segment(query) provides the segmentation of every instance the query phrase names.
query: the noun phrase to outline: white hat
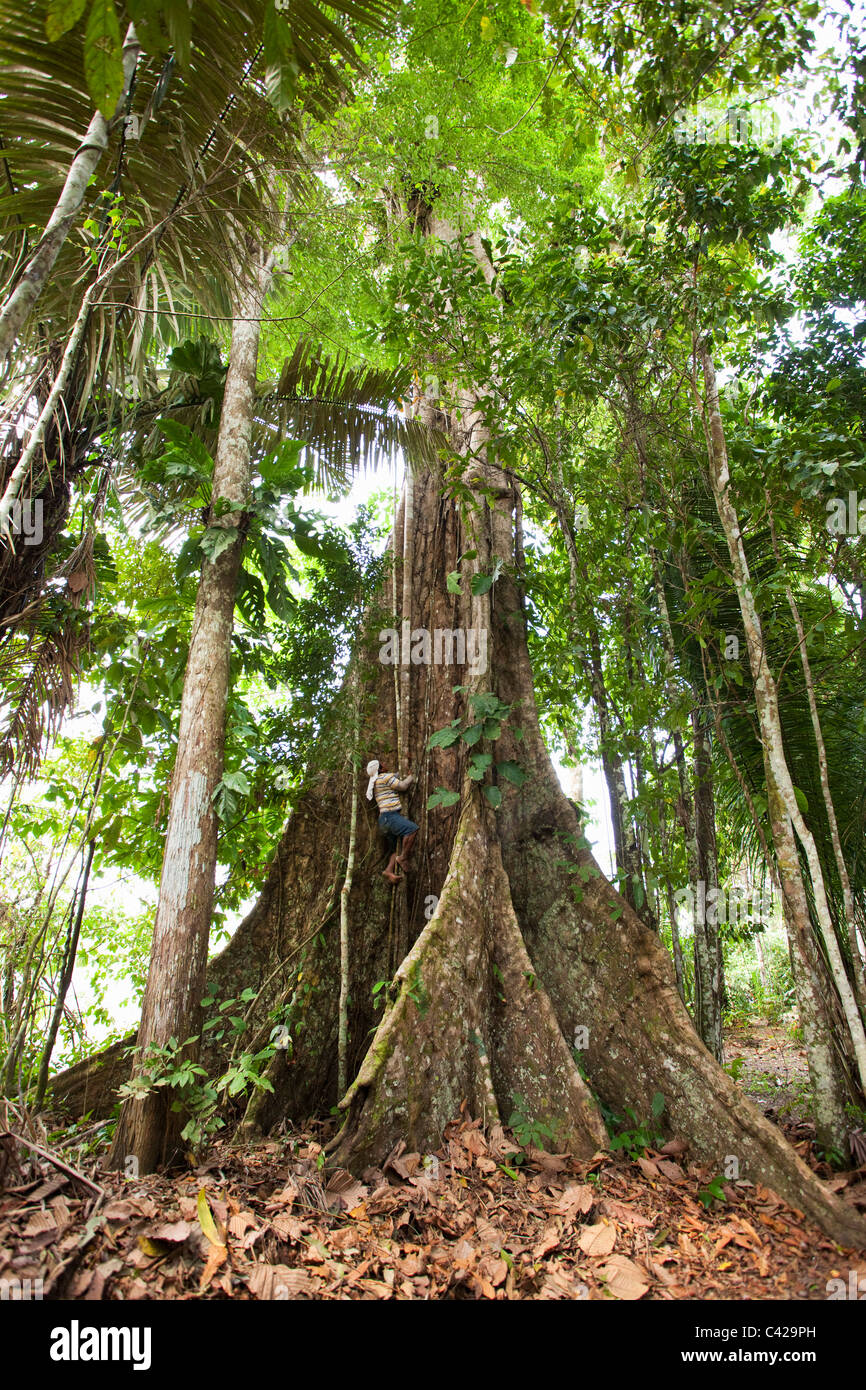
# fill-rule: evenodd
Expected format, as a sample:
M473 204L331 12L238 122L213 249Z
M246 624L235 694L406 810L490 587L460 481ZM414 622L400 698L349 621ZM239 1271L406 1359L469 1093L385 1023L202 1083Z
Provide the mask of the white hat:
M371 760L367 765L366 769L369 779L366 796L368 800L373 800L375 782L379 772L380 765L378 760Z

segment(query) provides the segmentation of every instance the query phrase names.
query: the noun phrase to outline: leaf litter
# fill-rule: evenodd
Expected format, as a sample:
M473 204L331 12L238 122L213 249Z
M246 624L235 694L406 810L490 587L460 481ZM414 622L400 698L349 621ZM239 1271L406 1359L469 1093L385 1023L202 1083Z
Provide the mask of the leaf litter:
M674 1142L637 1160L601 1152L589 1163L531 1148L524 1151L498 1127L486 1135L479 1122L461 1118L447 1126L441 1147L432 1155L409 1153L401 1143L382 1166L358 1174L324 1169L322 1144L312 1134L297 1132L242 1148L222 1139L197 1169L130 1179L91 1159L88 1174L57 1170L46 1151L12 1153L15 1135L3 1139L9 1154L0 1198L0 1279L42 1279L44 1298L84 1300L294 1299L787 1300L825 1299L827 1281L865 1258L845 1253L768 1188L742 1182L724 1183L725 1202L706 1199L712 1171L689 1163L685 1147ZM861 1200L862 1174L854 1176L851 1200Z

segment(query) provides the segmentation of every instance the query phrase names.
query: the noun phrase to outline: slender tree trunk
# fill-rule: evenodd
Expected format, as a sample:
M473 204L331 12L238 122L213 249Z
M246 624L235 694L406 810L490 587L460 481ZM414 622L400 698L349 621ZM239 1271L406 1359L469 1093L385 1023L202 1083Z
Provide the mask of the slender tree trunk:
M218 829L214 795L223 773L226 712L234 606L243 542L240 534L214 560L204 559L198 591L183 690L169 817L149 970L138 1037L138 1065L145 1063L149 1046L164 1047L173 1036L180 1042L200 1034L200 1017L214 888ZM273 259L251 244L245 248L253 267L236 290L231 345L214 470L210 526L237 526L250 488L250 443L262 304L270 285ZM113 1146L112 1161L119 1168L133 1155L142 1173L175 1156L183 1119L169 1108L171 1098L165 1087L124 1105ZM218 503L227 502L234 510L219 516ZM197 1056L197 1042L189 1050Z
M776 559L784 578L787 600L795 625L818 760L820 781L836 867L843 896L843 905L848 941L852 959L854 986L862 1017L866 1017L866 967L859 946L855 921L854 900L830 787L828 762L806 643L806 637L799 609L789 580L782 564L770 502L769 493L765 493L768 509L768 517Z
M594 615L590 613L585 621L588 640L588 652L584 660L599 726L599 742L602 765L609 796L617 871L622 893L631 906L637 911L636 885L642 882L640 855L629 805L623 762L615 746L615 732L603 667L601 643ZM578 555L568 520L558 503L559 520L570 563L570 586L573 614L576 601L578 577L588 581L585 568Z
M402 602L401 611L400 711L401 715L398 752L398 766L404 776L407 770L409 742L409 726L411 715L410 648L413 616L413 601L412 586L413 564L411 548L414 536L414 477L411 467L407 466L404 479L403 504Z
M350 901L354 874L356 851L358 811L358 758L360 709L356 708L353 725L351 761L352 771L352 787L349 838L345 875L340 898L340 988L338 1026L338 1090L343 1094L348 1084L347 1060L348 1040L348 1004L350 984Z
M845 1132L844 1092L833 1049L831 1028L811 959L811 921L795 832L805 847L810 838L802 819L785 757L775 681L768 665L762 629L753 595L749 569L737 514L730 493L730 474L713 364L705 344L698 345L706 389L706 419L711 485L727 543L747 644L761 734L769 812L778 870L787 911L786 917L796 945L802 1022L818 1114L819 1137L826 1148L838 1148L840 1135ZM811 880L817 904L824 891L819 865ZM850 1004L853 1008L862 1034L862 1024L849 986Z
M96 846L96 839L91 839L88 846L82 879L79 887L74 916L65 946L55 1004L40 1062L37 1084L33 1107L37 1111L41 1108L47 1085L51 1058L56 1043L67 995L73 974L86 903L89 880Z
M5 359L30 316L46 284L82 204L90 181L107 147L111 122L100 112L95 112L86 134L72 161L61 193L40 239L20 272L0 311L0 364ZM124 85L112 121L123 112L141 49L133 25L129 24L123 49Z
M769 982L763 948L761 941L761 933L759 932L754 935L754 942L758 968L759 977L761 982L762 988L766 991Z
M658 931L658 912L650 898L650 873L652 865L648 837L644 815L641 808L645 785L643 761L639 741L636 742L633 764L629 763L638 815L630 818L634 829L634 850L637 878L633 880L635 901L640 903L639 914L651 930ZM627 679L631 688L645 685L645 676L639 652L639 646L635 646L633 635L635 625L633 600L630 583L627 583L623 601L623 627L624 661Z
M698 814L697 802L698 754L695 745L695 787L689 776L682 734L675 723L673 730L674 751L679 783L678 814L685 838L689 880L695 906L693 917L694 999L695 1026L704 1043L718 1060L722 1059L721 1009L718 1005L719 968L716 964L718 928L707 920L706 905L710 889L718 887L714 856L707 855L706 834L707 818ZM671 710L675 711L679 696L675 680L676 663L673 631L657 553L650 545L654 587L660 615L667 684ZM711 862L713 871L712 881L707 876ZM678 978L683 974L680 960Z
M694 795L695 831L699 876L706 886L706 901L713 892L717 903L719 889L711 747L700 709L694 708L692 712L694 759ZM708 1048L719 1061L723 1061L722 1015L724 994L723 958L717 911L704 914L701 937L702 949L702 983L699 1031Z

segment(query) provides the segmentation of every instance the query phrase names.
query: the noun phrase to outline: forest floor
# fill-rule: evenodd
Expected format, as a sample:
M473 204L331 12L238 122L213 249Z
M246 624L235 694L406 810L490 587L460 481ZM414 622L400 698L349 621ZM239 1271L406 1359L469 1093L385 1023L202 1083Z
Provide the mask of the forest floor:
M823 1300L829 1278L866 1277L866 1252L844 1252L765 1186L722 1181L719 1174L690 1164L683 1145L674 1140L660 1151L600 1153L588 1164L530 1148L515 1156L516 1142L500 1129L485 1137L478 1123L461 1117L447 1128L442 1146L432 1157L396 1150L382 1169L367 1169L358 1181L346 1172L323 1173L322 1128L239 1147L224 1139L214 1145L208 1162L184 1171L132 1179L105 1169L103 1148L90 1153L73 1131L50 1145L40 1127L0 1139L0 1280L41 1279L45 1299L472 1299ZM725 1044L739 1082L841 1197L866 1211L866 1169L837 1176L813 1157L803 1053L784 1028L757 1023L729 1031ZM42 1154L26 1146L22 1135L39 1144Z
M866 1277L866 1253L843 1252L766 1187L725 1183L721 1202L706 1191L715 1174L687 1165L682 1154L648 1152L640 1158L599 1153L590 1164L530 1149L516 1168L504 1135L484 1137L477 1123L460 1119L449 1127L434 1164L417 1154L395 1152L383 1170L367 1170L359 1182L344 1171L322 1178L320 1142L311 1135L295 1135L240 1149L219 1141L209 1161L192 1170L131 1180L105 1170L96 1158L85 1165L90 1186L23 1148L19 1140L0 1139L0 1156L6 1155L5 1189L0 1199L0 1280L41 1279L44 1298L83 1300L300 1299L632 1299L822 1300L830 1278ZM866 1171L843 1194L866 1208Z
M726 1065L740 1085L768 1118L784 1126L793 1123L802 1123L809 1127L809 1077L805 1048L793 1038L787 1025L755 1020L725 1030L725 1047Z

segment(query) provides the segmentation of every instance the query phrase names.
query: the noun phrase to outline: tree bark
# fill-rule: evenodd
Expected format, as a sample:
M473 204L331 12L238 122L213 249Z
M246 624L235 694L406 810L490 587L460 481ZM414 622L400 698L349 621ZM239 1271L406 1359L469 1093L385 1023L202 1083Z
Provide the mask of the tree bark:
M413 947L393 983L387 1017L378 1020L371 987L387 970L390 895L379 871L384 853L373 810L359 818L357 867L352 886L353 959L348 1062L357 1079L343 1098L337 1088L339 949L333 889L333 846L347 843L349 790L346 772L315 775L286 827L258 903L208 971L209 987L233 993L262 986L277 966L286 966L260 998L253 1024L263 1029L274 1003L287 1001L294 1049L277 1053L268 1074L275 1093L261 1092L248 1112L248 1132L325 1112L342 1098L347 1116L336 1157L356 1169L385 1158L397 1136L419 1147L432 1145L463 1098L495 1124L507 1116L517 1094L529 1121L553 1120L555 1132L580 1153L603 1139L569 1049L574 1040L588 1043L579 1056L593 1094L619 1115L629 1106L645 1118L657 1090L665 1097L664 1128L689 1143L693 1155L723 1172L727 1156L738 1157L741 1175L774 1188L844 1244L866 1242L863 1220L824 1187L714 1061L696 1034L676 991L668 952L605 879L583 841L576 813L560 787L540 735L519 594L507 568L488 595L490 667L484 681L516 709L496 746L496 758L518 760L529 777L520 788L501 782L502 806L493 813L466 784L467 751L462 744L423 754L428 735L465 711L459 670L444 665L412 666L415 710L409 741L425 792L439 785L464 789L463 809L422 810L417 875L404 888ZM432 628L472 624L474 599L447 592L446 577L464 550L478 547L481 569L494 553L511 563L513 492L501 474L495 510L479 499L472 529L429 474L415 478L414 600ZM394 739L392 671L381 666L364 738ZM357 657L375 663L378 644L374 635ZM431 898L438 904L428 923L424 909Z
M71 163L63 188L43 233L0 310L0 364L5 359L37 303L82 204L90 181L108 145L110 121L98 110L93 117L84 138ZM112 119L116 119L123 111L138 60L140 49L134 26L130 24L125 37L123 51L124 86Z
M830 786L828 761L807 648L805 630L791 584L786 573L784 581L787 601L795 626L817 755L822 793L836 867L843 898L844 916L852 962L853 983L861 1015L866 1020L866 967L860 951L857 934L853 895ZM768 508L768 518L774 550L779 568L783 569L770 502L769 493L765 492Z
M719 887L711 745L701 708L694 707L691 716L694 752L694 794L695 840L697 852L699 880L705 884L706 902L713 892L717 903ZM722 1018L724 995L724 976L721 937L717 912L707 912L701 925L702 954L704 958L701 983L700 1006L698 1012L698 1030L706 1045L720 1063L724 1060Z
M820 1183L770 1122L747 1100L702 1044L678 995L667 950L603 876L589 851L574 808L562 791L541 737L520 595L513 577L515 493L508 476L490 464L471 462L464 475L475 500L460 505L442 495L439 478L419 472L414 482L413 611L430 628L486 631L488 662L474 672L441 662L412 664L409 747L424 797L438 785L461 791L461 807L421 809L416 873L402 887L412 945L391 983L385 1017L378 1017L372 987L388 975L391 894L379 873L384 852L372 807L359 817L357 861L350 897L353 944L347 1065L356 1078L343 1097L338 1091L339 952L333 850L349 839L351 783L347 770L314 773L285 830L259 901L208 971L210 988L235 995L247 987L260 991L250 1022L266 1038L271 1008L281 1006L294 1046L276 1053L268 1071L274 1092L259 1092L247 1110L245 1135L324 1112L340 1101L346 1118L333 1149L335 1160L357 1170L384 1161L398 1138L420 1149L439 1143L442 1127L464 1101L495 1130L517 1108L531 1125L549 1124L562 1145L583 1156L605 1143L593 1097L615 1112L649 1116L656 1091L664 1096L663 1129L687 1142L692 1155L721 1172L735 1155L742 1176L773 1188L843 1244L866 1244L866 1222ZM495 761L518 762L527 778L519 788L494 772L502 800L494 812L467 777L470 749L462 742L425 752L430 733L467 714L467 697L485 688L513 709L493 746ZM377 635L369 633L354 657L371 678L370 710L361 734L373 746L395 749L393 672L376 661ZM450 593L445 582L460 555L475 549L474 570L490 573L495 556L505 567L487 595L471 596L464 561L462 593ZM479 459L478 440L464 410L449 420L454 445ZM397 521L394 550L404 554L404 514ZM216 1047L205 1055L209 1067L220 1063Z
M240 533L214 560L204 560L198 591L183 690L169 817L149 971L137 1041L137 1066L143 1068L150 1046L163 1047L174 1037L179 1044L199 1035L216 864L218 822L213 798L223 773L226 711L234 604L243 543ZM238 524L250 487L250 442L262 304L270 283L273 261L251 246L246 248L254 268L236 290L230 356L214 467L210 527ZM124 1104L113 1145L112 1162L119 1168L133 1155L142 1173L173 1157L180 1143L181 1116L170 1109L170 1088L164 1087ZM225 500L234 509L222 517L216 507ZM190 1055L197 1055L197 1043L191 1043Z
M713 364L705 343L697 344L706 388L706 424L711 486L726 539L745 632L762 743L769 812L777 865L786 907L786 918L792 937L804 1037L814 1091L819 1138L825 1148L845 1149L846 1128L843 1087L832 1044L832 1032L815 967L808 899L796 840L802 843L808 859L816 907L820 918L827 904L819 865L814 865L814 844L800 813L785 755L776 683L768 664L760 619L755 605L750 573L737 514L730 492L730 474ZM850 1001L844 1013L851 1027L851 1005L861 1034L862 1024L849 986Z

